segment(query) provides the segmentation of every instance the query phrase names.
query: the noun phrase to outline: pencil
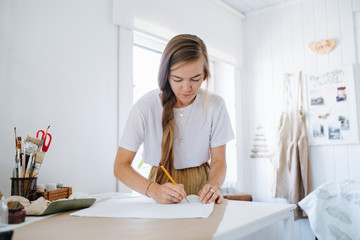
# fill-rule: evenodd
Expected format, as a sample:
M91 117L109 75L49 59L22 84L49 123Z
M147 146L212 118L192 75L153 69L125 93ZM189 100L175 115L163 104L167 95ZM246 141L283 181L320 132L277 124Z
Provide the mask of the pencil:
M177 184L174 180L170 175L166 169L165 169L163 165L161 165L162 170L163 170L168 177L174 185L178 185ZM187 202L189 202L187 198L185 198Z

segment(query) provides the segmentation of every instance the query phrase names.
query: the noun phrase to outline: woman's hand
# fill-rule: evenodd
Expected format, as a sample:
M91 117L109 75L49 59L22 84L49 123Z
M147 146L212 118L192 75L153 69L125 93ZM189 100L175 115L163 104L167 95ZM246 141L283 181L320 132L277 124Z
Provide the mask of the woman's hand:
M222 195L220 186L217 184L213 184L209 183L205 185L202 188L199 193L200 199L201 202L205 204L206 203L210 203L215 202L219 204L222 203L223 199L223 195Z
M152 198L158 203L163 204L169 204L178 203L182 201L187 196L185 192L184 187L181 183L176 185L172 183L169 182L162 185L156 184L152 184L149 189L148 195Z

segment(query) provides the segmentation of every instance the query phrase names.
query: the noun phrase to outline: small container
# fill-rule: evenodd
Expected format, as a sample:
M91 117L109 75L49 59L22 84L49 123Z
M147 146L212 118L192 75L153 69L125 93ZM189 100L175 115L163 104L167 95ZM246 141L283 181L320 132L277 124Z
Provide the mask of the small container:
M37 185L37 177L33 177L31 178L11 178L11 195L15 195L24 197L31 201L33 201L37 199L36 191Z
M46 191L52 191L57 190L57 188L56 183L47 183L46 186Z
M45 190L45 185L43 184L37 184L37 192L44 192Z
M4 227L8 225L8 209L7 204L6 204L3 196L2 196L0 204L0 227Z
M9 211L8 219L8 223L11 224L17 224L21 223L25 221L26 213L26 211L22 209L21 210L13 211Z
M72 187L64 187L64 188L52 191L46 191L43 193L43 197L48 200L51 201L53 201L64 198L68 198L72 193Z

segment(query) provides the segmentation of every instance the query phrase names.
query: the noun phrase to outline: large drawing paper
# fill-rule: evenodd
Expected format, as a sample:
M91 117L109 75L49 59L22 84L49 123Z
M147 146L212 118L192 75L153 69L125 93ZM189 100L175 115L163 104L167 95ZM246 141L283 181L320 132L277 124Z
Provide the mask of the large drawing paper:
M206 204L201 203L199 196L193 195L188 196L189 203L184 199L181 203L175 204L158 204L152 199L142 196L135 198L122 198L112 199L97 203L89 208L74 212L71 216L103 217L132 218L150 218L165 219L188 218L207 218L211 213L213 211L214 203Z

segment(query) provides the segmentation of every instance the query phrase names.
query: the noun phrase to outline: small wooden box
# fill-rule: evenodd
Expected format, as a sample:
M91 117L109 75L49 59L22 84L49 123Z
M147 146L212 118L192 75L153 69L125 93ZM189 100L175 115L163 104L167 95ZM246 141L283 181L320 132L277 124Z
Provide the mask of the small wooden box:
M43 192L43 194L44 198L50 201L52 201L63 198L68 198L72 193L72 187L64 187L64 188L56 190L51 191L47 191Z

